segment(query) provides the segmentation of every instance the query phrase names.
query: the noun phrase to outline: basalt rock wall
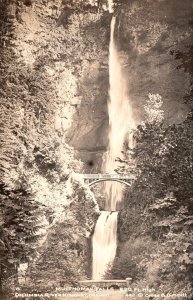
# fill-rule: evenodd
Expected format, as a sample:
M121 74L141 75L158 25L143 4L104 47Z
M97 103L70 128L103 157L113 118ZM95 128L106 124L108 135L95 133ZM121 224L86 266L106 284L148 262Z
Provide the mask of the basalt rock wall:
M115 32L117 45L122 61L123 71L127 80L128 94L128 98L132 105L137 125L144 119L144 106L148 98L148 93L160 94L163 101L163 107L166 125L181 122L185 117L192 107L187 103L185 103L185 97L189 94L191 83L190 75L186 73L184 69L179 67L180 61L175 59L175 55L172 54L178 51L182 51L191 43L192 37L192 25L191 20L192 6L191 1L187 0L185 2L177 1L154 1L124 1L115 8L116 24ZM73 123L68 135L70 143L79 151L79 155L85 163L84 167L86 171L95 172L100 170L102 154L107 149L108 141L108 121L107 102L109 101L108 88L108 55L109 35L111 16L108 15L106 11L102 11L98 21L88 30L96 34L95 44L97 48L104 47L97 59L89 62L89 70L80 85L82 100L80 108L75 114L73 118ZM84 34L88 34L87 30Z
M84 161L84 171L100 171L102 153L107 150L108 138L108 115L107 111L108 91L108 51L111 15L105 10L96 6L74 6L65 1L45 1L10 1L5 4L7 12L7 19L3 26L2 44L7 54L11 50L16 64L22 64L27 75L16 83L22 86L20 98L24 100L29 95L34 99L48 98L53 100L52 123L56 131L66 136L66 140L78 151L78 156ZM189 109L183 98L189 92L190 79L183 69L177 69L179 62L171 55L172 51L182 49L190 43L192 31L191 18L191 1L187 0L182 4L180 0L174 1L147 1L133 0L120 2L115 11L117 18L116 33L117 46L120 52L123 68L128 84L128 96L133 105L136 121L140 122L144 117L144 106L149 93L158 93L162 96L166 123L179 122L183 119ZM43 84L41 93L37 94L34 82L39 81L41 76ZM38 103L35 114L41 116L43 109Z

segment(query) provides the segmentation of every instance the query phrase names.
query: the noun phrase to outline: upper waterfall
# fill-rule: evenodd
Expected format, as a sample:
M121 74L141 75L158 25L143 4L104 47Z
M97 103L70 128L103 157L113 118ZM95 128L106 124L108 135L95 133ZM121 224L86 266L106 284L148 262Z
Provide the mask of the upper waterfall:
M111 23L111 32L109 50L109 86L110 84L109 93L108 109L109 121L109 129L108 140L109 138L108 151L104 157L103 166L105 173L114 173L116 168L118 167L116 160L117 157L122 157L121 153L123 149L123 145L126 137L131 147L133 142L130 134L131 129L135 127L132 110L128 95L127 82L122 70L121 61L115 42L115 35L116 17L113 17ZM116 210L116 204L121 201L122 197L122 187L119 183L105 182L105 192L108 199L106 209L111 210L111 211Z

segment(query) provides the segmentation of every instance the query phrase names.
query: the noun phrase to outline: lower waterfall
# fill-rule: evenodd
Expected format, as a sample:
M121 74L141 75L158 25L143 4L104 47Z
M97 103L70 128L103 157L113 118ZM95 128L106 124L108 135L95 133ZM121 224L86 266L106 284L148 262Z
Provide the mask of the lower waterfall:
M116 253L117 243L117 233L116 235L117 227L117 218L118 212L114 212L102 211L100 216L96 224L95 231L93 238L93 279L98 280L100 280L103 276L107 268L108 264L112 262L114 258Z

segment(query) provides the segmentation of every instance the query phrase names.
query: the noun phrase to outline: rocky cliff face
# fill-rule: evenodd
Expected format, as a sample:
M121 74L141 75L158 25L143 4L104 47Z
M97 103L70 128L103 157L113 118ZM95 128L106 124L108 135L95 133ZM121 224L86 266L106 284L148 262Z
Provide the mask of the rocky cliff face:
M44 269L48 270L47 279L51 282L64 278L64 282L76 280L81 276L88 276L89 270L86 259L89 255L89 237L93 229L97 215L94 196L87 191L82 181L74 178L70 181L72 172L82 172L81 163L74 156L74 149L67 145L69 130L75 134L78 124L73 124L73 119L78 113L83 94L80 84L88 71L88 65L91 59L95 61L98 54L95 44L92 39L88 40L89 52L83 38L83 31L79 30L80 21L86 26L97 22L96 14L81 13L77 14L59 1L0 1L1 19L1 86L0 90L2 106L1 115L1 132L2 142L0 170L2 176L1 191L3 198L3 210L2 215L5 220L3 225L7 231L11 246L15 249L12 254L17 263L29 261L29 257L36 260L35 272L32 266L29 277L33 279L37 270L42 276L39 280L40 285L44 287L45 279ZM49 261L53 262L59 273L56 280L54 272L49 273ZM44 206L45 210L37 214L31 211L31 202L36 208ZM57 261L61 254L61 268L57 266ZM31 233L35 241L28 241L31 237ZM38 225L44 231L38 230ZM32 254L27 250L33 249Z
M174 2L172 1L133 1L125 5L118 16L117 33L117 42L123 57L123 61L126 75L128 79L128 85L129 95L136 113L136 118L139 120L143 118L143 107L149 93L159 93L163 98L166 123L179 122L183 119L189 108L184 104L183 97L189 92L190 82L190 78L182 69L178 69L179 62L171 55L172 51L182 50L191 43L192 35L192 27L191 22L192 6L191 1L187 1L183 2L179 1Z
M21 97L24 99L29 94L34 98L34 82L42 80L45 84L38 96L39 100L47 97L54 99L52 118L52 123L57 131L65 135L68 142L78 151L78 155L84 162L84 170L89 171L99 171L102 154L106 151L107 143L108 119L107 109L108 93L108 52L110 21L110 15L105 11L92 10L88 8L80 9L70 7L66 2L56 1L40 1L13 3L8 6L8 16L11 20L11 27L2 41L6 47L11 43L14 59L26 69L28 79L23 80L23 89ZM188 0L182 5L180 1L176 1L175 8L172 1L136 1L127 1L119 7L117 15L117 24L116 29L117 43L123 62L123 66L128 83L128 94L134 108L137 123L143 119L144 112L143 107L147 98L148 93L158 93L163 97L166 123L178 122L183 119L189 108L184 104L183 99L189 88L190 80L183 70L177 69L178 63L171 54L172 50L181 49L190 42L192 29L190 24L191 14L191 4ZM41 114L42 109L40 103L37 109L37 114Z
M192 34L191 15L192 8L191 1L187 0L182 5L181 1L176 1L175 6L173 1L135 1L126 1L117 8L117 16L116 33L117 46L119 50L125 75L128 83L128 95L133 107L134 112L137 124L144 120L144 106L147 100L149 93L159 93L163 100L163 106L166 124L177 123L183 120L190 109L189 105L185 103L184 98L189 92L190 86L190 76L178 67L180 61L176 61L172 53L178 50L182 50L191 43ZM108 34L110 26L110 19L104 11L99 23L95 24L95 31L99 35L95 42L98 47L103 46L105 51L101 52L96 61L89 61L90 72L86 74L85 80L81 82L81 87L83 96L79 111L75 113L73 120L72 131L68 134L70 143L79 151L79 155L85 163L85 170L94 172L99 170L102 154L106 151L107 145L108 117L106 105L108 98L108 63L107 59L109 39L99 38L100 33ZM81 129L74 132L73 127ZM104 14L106 18L103 22ZM88 34L87 30L84 34Z
M102 153L106 151L107 143L108 119L107 109L108 93L108 52L110 21L110 15L104 10L91 9L87 7L80 9L74 8L64 1L20 1L7 4L7 19L2 40L6 52L11 51L17 65L25 69L25 78L14 79L10 86L21 84L23 89L20 93L20 99L24 100L29 96L33 99L38 98L36 112L40 120L43 109L39 103L41 99L53 99L52 123L56 131L65 134L67 141L78 151L78 155L85 163L84 167L86 171L99 171ZM128 83L128 94L134 108L137 123L143 119L144 112L143 107L149 93L158 93L163 97L166 123L178 122L183 119L189 108L184 102L183 97L189 92L190 79L182 69L177 69L178 63L171 54L173 50L183 49L186 45L190 43L192 30L191 23L191 1L187 0L182 5L180 1L176 1L175 7L172 1L139 1L127 1L118 8L116 29L117 43L123 62L123 66ZM38 96L36 82L40 83ZM15 72L19 72L16 67Z
M83 9L71 6L67 1L24 1L3 3L5 19L2 23L2 46L8 66L12 66L11 70L13 77L8 86L18 91L13 96L19 98L18 109L26 113L27 106L24 102L34 101L36 106L36 117L40 121L47 103L52 103L52 111L50 115L52 126L59 134L66 136L68 142L84 155L85 150L94 153L105 149L106 145L105 139L106 123L106 103L108 72L107 73L108 35L109 29L105 27L106 18L109 19L108 13L106 17L90 7ZM3 87L6 96L7 88ZM89 157L86 162L93 159Z

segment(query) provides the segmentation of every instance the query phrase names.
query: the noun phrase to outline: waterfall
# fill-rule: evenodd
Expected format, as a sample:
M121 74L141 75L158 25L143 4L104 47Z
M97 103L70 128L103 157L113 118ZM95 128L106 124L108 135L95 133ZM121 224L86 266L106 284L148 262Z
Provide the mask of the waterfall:
M109 13L113 13L114 11L114 4L113 0L108 0L108 7Z
M128 134L134 126L131 106L128 98L127 83L122 70L119 54L116 47L114 38L115 32L116 18L113 16L111 23L111 31L109 49L109 96L108 109L109 121L108 150L103 159L103 169L104 173L115 173L118 165L116 158L122 156L123 145L126 138L131 148L133 143L131 134ZM99 280L103 278L108 266L112 263L116 254L117 242L117 219L118 213L116 210L117 203L122 200L123 189L122 184L110 181L106 181L104 185L105 199L105 211L102 212L96 224L94 234L92 239L93 253L93 279ZM108 2L111 4L112 0Z
M98 280L100 280L104 274L108 265L108 264L112 262L115 256L116 252L116 242L117 220L117 212L114 212L102 211L100 216L96 224L95 229L95 234L94 234L92 243L93 247L93 279Z
M116 19L117 18L113 17L111 23L111 34L109 50L109 79L110 87L109 92L110 100L108 103L109 125L109 144L107 153L104 158L103 166L106 173L114 173L118 165L116 158L122 156L123 145L126 138L128 139L130 146L132 142L130 136L132 135L126 136L134 126L132 111L129 99L128 100L127 82L124 76L121 65L120 57L115 44L114 37L114 32ZM105 188L106 196L108 200L106 209L116 210L116 204L121 201L123 188L119 183L105 182Z

